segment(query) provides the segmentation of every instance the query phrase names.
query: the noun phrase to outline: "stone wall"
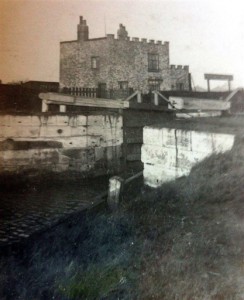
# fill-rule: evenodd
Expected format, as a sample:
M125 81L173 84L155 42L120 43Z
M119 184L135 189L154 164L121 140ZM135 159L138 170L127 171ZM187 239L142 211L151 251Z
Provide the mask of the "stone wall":
M123 141L124 149L124 153L126 160L126 166L129 171L137 172L143 169L143 165L141 159L141 150L143 142L143 127L150 125L150 126L154 124L164 123L173 119L174 114L170 112L166 112L149 110L132 110L128 109L123 111L123 123L124 137Z
M189 174L192 167L198 162L209 156L213 153L223 152L231 149L234 143L235 135L226 134L203 132L191 131L178 129L154 127L144 127L143 132L142 161L144 164L144 181L146 185L153 187L158 187L167 181L173 180L179 177Z
M86 174L99 175L116 172L121 168L120 162L122 155L123 131L122 127L123 123L122 117L119 113L113 112L95 112L81 115L34 115L30 116L18 115L4 115L0 116L0 168L1 172L9 171L16 172L31 169L42 169L59 172L68 170L82 172Z
M108 77L109 71L109 44L106 38L103 39L88 41L82 43L77 41L69 42L64 42L60 44L60 88L67 87L88 87L93 88L97 87L99 82L103 83ZM99 69L91 69L91 56L99 57Z
M106 85L106 90L131 90L129 89L140 90L145 94L150 90L171 90L171 86L182 87L186 90L190 88L189 83L189 66L181 67L169 66L169 42L165 42L143 39L135 37L130 38L124 25L120 24L117 34L117 40L113 34L109 34L105 37L99 38L89 39L89 29L85 19L81 16L77 29L77 40L60 42L60 89L77 87L80 88L97 88L101 84Z
M164 44L137 40L132 41L116 39L111 34L107 38L91 40L80 42L77 41L61 43L60 52L60 87L88 87L93 88L98 86L98 83L106 83L108 89L119 89L118 81L128 81L129 87L142 90L147 92L148 79L163 79L160 89L170 89L171 84L170 80L169 59L169 45L166 41ZM159 53L159 72L148 72L148 53ZM97 69L91 69L91 57L99 57L99 65Z
M187 66L177 65L179 66L171 65L170 64L170 68L171 86L171 90L188 90L190 89L189 74L189 67Z

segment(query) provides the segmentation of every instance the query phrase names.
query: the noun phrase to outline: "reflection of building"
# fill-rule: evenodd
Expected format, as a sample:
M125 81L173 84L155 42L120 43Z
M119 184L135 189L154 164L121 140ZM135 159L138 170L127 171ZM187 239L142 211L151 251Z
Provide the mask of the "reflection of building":
M139 90L146 92L150 90L168 90L175 89L190 90L189 73L189 66L169 66L169 42L165 42L150 40L135 38L130 39L124 25L120 24L116 39L113 34L108 34L106 37L89 39L89 30L85 20L80 16L80 24L78 25L77 40L71 41L61 42L60 49L60 88L98 88L101 93L110 90L116 90L125 91L130 89Z

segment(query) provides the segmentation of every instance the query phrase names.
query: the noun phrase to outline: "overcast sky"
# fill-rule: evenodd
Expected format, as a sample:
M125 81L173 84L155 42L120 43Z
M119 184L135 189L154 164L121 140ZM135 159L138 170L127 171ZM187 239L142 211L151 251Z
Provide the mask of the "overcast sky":
M244 86L244 6L243 1L193 0L186 1L182 0L172 1L156 0L152 1L146 0L136 0L132 1L126 0L91 0L87 1L77 0L0 0L0 79L4 82L24 80L36 80L59 81L59 41L76 39L76 28L81 14L87 21L91 38L104 36L105 32L116 34L120 22L125 25L130 37L146 38L170 42L170 64L189 65L195 85L207 86L203 78L203 73L221 73L234 75L233 87ZM222 84L220 81L215 84Z

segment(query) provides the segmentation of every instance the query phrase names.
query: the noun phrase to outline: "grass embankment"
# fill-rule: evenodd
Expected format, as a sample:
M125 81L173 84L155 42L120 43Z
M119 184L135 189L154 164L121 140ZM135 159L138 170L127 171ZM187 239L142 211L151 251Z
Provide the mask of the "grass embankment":
M243 183L244 169L244 150L243 141L235 145L233 150L225 154L214 155L202 162L193 169L189 177L164 185L161 189L149 195L145 195L141 200L137 202L135 211L140 208L140 213L136 213L145 247L142 252L142 271L140 275L140 289L141 293L139 298L144 299L244 299L244 187Z
M82 218L78 216L71 221L56 228L25 247L22 252L4 257L0 264L1 273L0 280L0 299L146 299L244 299L244 187L243 183L244 173L244 141L238 141L230 152L212 156L194 167L189 176L163 185L160 189L149 191L144 190L131 201L125 198L119 213L102 212Z

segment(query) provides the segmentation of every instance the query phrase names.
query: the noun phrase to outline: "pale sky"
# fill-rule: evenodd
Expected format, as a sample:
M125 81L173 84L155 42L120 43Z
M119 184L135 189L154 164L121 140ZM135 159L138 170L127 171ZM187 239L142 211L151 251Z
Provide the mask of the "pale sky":
M203 73L213 73L234 74L233 87L244 86L244 6L243 1L234 0L230 1L220 0L177 0L173 1L159 0L116 0L4 0L0 0L0 78L4 83L12 81L29 80L59 81L59 41L76 40L76 28L81 14L87 21L91 38L105 36L105 32L116 34L120 23L125 25L130 37L136 37L166 41L170 41L170 64L189 65L195 85L206 87ZM217 82L216 85L220 85L224 82Z

